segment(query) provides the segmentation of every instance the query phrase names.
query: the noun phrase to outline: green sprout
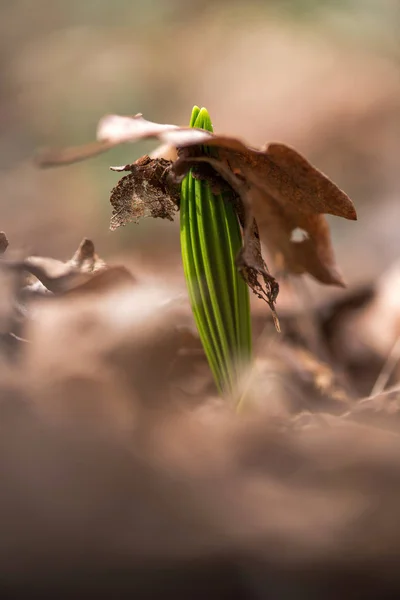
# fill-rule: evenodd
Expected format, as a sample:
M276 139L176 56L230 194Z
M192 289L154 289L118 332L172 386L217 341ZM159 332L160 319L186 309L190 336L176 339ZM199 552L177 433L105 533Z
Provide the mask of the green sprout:
M242 246L242 237L239 223L228 193L213 193L208 182L195 177L191 171L183 181L181 191L180 216L180 233L183 264L192 310L201 341L219 392L233 393L236 387L241 368L251 357L251 329L249 288L236 269L235 259ZM194 106L189 126L204 129L212 133L213 129L208 110ZM217 150L204 148L204 152L215 156Z

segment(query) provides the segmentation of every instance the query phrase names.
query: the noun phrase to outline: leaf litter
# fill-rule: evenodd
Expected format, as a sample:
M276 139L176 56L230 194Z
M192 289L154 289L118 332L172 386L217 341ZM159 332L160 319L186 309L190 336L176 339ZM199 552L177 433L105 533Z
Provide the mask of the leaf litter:
M127 284L131 285L135 283L135 277L123 266L109 266L96 253L94 243L85 237L71 258L64 262L50 257L34 256L29 256L21 260L2 258L0 262L0 267L2 279L3 296L6 292L5 287L9 288L7 296L7 310L2 310L1 319L2 323L0 335L9 343L9 338L13 337L13 341L28 341L20 335L26 320L32 317L30 306L31 301L35 299L52 296L103 293L107 291ZM0 232L0 248L4 248L3 253L8 246L8 241L5 233ZM6 351L10 350L7 345Z
M200 129L153 123L138 115L132 117L108 115L100 120L97 131L97 141L82 147L42 151L37 157L38 165L45 167L71 163L94 156L119 144L152 137L157 138L170 157L172 148L178 148L178 159L168 161L155 151L157 158L143 157L131 165L111 168L116 171L130 171L111 191L112 216L111 230L132 221L149 216L172 220L179 207L179 184L192 167L197 166L198 176L208 180L211 186L228 184L231 199L243 228L243 248L237 259L237 265L242 275L255 294L266 301L276 318L275 307L279 285L268 269L262 255L261 242L267 247L276 265L287 272L298 275L307 273L322 283L343 286L344 281L335 260L328 224L323 214L329 214L352 220L357 218L355 207L347 195L295 150L283 144L272 143L261 149L253 149L234 137L217 135ZM218 148L218 158L208 156L203 149L204 145ZM292 233L300 229L305 235L304 239L295 240ZM205 163L212 167L206 170Z

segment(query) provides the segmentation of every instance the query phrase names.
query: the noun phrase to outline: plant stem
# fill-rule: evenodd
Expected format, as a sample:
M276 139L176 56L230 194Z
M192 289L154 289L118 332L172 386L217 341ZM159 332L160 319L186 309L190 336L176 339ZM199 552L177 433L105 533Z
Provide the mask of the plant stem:
M237 271L235 259L242 245L242 237L239 223L233 206L226 194L213 194L208 183L194 177L191 171L182 182L180 216L182 258L185 276L194 317L207 358L219 391L233 393L236 387L241 366L249 361L251 356L251 328L249 291L246 284ZM190 126L213 131L209 113L203 108L193 107ZM205 148L204 152L215 155L217 151Z

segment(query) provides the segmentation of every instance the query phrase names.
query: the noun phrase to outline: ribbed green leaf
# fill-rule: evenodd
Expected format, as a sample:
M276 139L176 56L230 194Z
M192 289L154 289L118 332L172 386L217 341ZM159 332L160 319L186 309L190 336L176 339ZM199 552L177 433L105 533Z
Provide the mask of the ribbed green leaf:
M213 194L208 183L193 177L190 172L182 183L180 213L182 258L192 309L201 340L218 388L222 391L233 391L237 380L238 368L251 358L251 330L249 296L249 289L236 270L235 259L242 245L242 238L239 224L232 204L221 194ZM205 108L193 107L190 126L212 131L212 124L208 113ZM215 149L205 149L211 154L216 155Z

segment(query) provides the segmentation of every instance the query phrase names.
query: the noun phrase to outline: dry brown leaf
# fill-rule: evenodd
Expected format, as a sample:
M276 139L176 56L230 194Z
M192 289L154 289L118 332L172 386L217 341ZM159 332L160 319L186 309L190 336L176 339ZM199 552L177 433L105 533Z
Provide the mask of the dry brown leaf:
M67 262L63 262L49 257L31 256L21 261L2 261L2 266L17 272L25 272L29 273L23 292L30 294L44 294L49 293L60 294L77 287L89 281L95 274L108 268L104 261L96 254L93 242L85 238L81 243L71 259Z
M95 252L94 243L90 240L85 238L81 243L71 259L65 263L51 258L33 256L29 257L20 263L22 269L32 274L35 278L39 280L47 290L55 294L63 293L84 283L90 279L94 273L102 269L106 268L104 261L99 258Z
M342 277L335 262L328 226L322 214L330 214L354 220L358 217L349 197L296 151L282 144L269 144L265 149L257 150L247 146L235 138L217 135L199 129L157 124L145 120L140 113L134 117L106 116L100 121L97 132L98 146L90 145L76 153L77 160L87 157L91 150L96 147L96 153L117 144L152 137L158 138L161 143L181 148L180 157L172 164L171 171L175 176L175 181L180 181L197 161L209 162L240 196L244 205L246 220L247 240L248 242L254 217L262 240L270 250L277 264L295 274L308 273L323 283L344 285ZM42 165L58 164L71 161L71 152L64 155L69 160L63 160L62 155L49 152L41 161ZM206 157L201 150L201 145L218 147L219 159ZM306 239L297 241L293 236L299 229ZM122 184L128 187L130 195L133 184L129 179Z
M110 226L111 231L132 221L136 222L143 217L165 218L172 221L179 206L179 189L167 181L167 175L172 162L162 159L152 159L148 156L143 156L133 164L122 167L110 167L115 171L129 171L129 175L122 178L112 191L110 201L113 208Z
M330 214L356 220L356 213L351 200L328 179L295 151L283 145L271 144L264 153L248 148L239 152L230 149L233 145L226 139L215 135L213 140L205 143L218 147L222 165L228 164L232 174L228 176L226 168L218 169L217 160L204 157L199 158L190 156L190 150L174 163L172 168L180 179L187 171L183 165L190 166L193 161L206 160L230 183L254 216L263 242L269 249L276 263L289 272L296 274L308 273L323 283L328 284L345 285L335 261L328 225L322 213ZM304 235L305 239L298 241L292 237L299 229Z

